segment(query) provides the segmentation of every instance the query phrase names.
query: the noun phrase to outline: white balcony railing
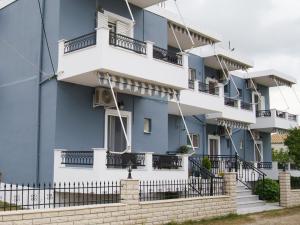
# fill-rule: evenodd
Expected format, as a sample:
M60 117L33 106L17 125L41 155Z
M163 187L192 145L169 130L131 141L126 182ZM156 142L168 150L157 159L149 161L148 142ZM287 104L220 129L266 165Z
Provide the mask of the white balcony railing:
M132 175L133 179L146 180L168 180L172 177L176 177L176 179L188 179L188 156L186 155L171 156L167 155L159 155L152 153L138 153L125 155L109 154L106 149L94 149L91 151L81 152L61 150L54 150L54 182L76 182L115 181L127 178L129 165L132 165Z
M274 109L270 109L272 110L261 110L256 112L257 122L256 124L251 125L251 129L254 129L263 131L272 132L277 129L283 130L287 130L298 126L298 116L296 115L281 111Z
M178 54L156 47L151 41L142 42L123 35L110 32L108 28L100 27L94 33L88 34L72 40L67 41L63 40L59 42L58 76L58 80L90 86L99 86L96 74L97 71L104 72L109 72L117 76L136 80L159 85L179 90L188 88L188 56L184 54Z

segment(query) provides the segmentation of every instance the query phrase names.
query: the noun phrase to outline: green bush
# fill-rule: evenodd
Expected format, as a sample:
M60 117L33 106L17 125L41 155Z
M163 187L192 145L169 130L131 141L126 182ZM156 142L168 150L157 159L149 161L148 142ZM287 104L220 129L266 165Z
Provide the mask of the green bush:
M265 185L263 185L263 181L261 180L257 182L255 189L255 193L257 196L258 194L261 199L272 202L278 202L280 197L279 183L273 180L269 179L265 179Z
M208 170L211 171L211 166L212 168L211 162L208 157L204 157L202 161L202 166Z
M177 151L177 153L182 154L188 154L189 153L191 148L189 146L185 145L180 147L179 147Z

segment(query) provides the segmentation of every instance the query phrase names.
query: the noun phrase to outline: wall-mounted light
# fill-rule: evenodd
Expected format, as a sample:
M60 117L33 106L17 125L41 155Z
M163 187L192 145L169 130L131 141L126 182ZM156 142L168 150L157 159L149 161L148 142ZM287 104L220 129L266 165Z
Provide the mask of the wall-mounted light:
M123 110L124 108L124 103L125 102L122 101L118 102L118 106L120 110Z

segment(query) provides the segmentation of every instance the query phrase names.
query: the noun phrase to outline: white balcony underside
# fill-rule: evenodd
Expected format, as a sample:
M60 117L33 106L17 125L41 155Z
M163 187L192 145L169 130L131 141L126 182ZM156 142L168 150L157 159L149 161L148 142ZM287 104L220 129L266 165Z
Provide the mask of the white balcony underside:
M298 123L295 121L290 120L281 118L273 117L263 117L261 118L257 118L256 120L256 124L252 124L251 127L251 129L256 130L258 130L262 132L266 132L271 133L275 131L276 130L288 130L294 128L298 126Z
M144 8L160 3L166 1L164 0L145 0L147 1L143 0L128 0L128 2L134 5L138 6L142 8Z
M139 54L132 51L109 45L109 31L104 28L97 29L97 44L93 46L85 48L66 54L63 53L63 43L60 43L60 53L58 69L58 80L94 87L99 86L99 83L97 77L97 71L108 72L117 76L136 80L159 85L179 90L188 88L188 74L187 57L184 56L185 61L183 66L173 64L152 58L152 48L147 47L148 54L146 55Z
M188 116L206 114L212 113L221 112L223 107L223 102L224 102L223 98L218 95L213 95L205 93L193 91L191 90L184 90L180 92L180 106L184 115ZM180 112L179 112L177 103L174 101L170 101L168 105L169 114L176 115L180 115Z
M246 110L238 108L231 107L229 106L223 105L223 108L221 113L215 113L206 115L207 122L213 124L217 124L218 120L221 119L235 121L244 123L249 124L254 124L256 121L255 115L254 111Z

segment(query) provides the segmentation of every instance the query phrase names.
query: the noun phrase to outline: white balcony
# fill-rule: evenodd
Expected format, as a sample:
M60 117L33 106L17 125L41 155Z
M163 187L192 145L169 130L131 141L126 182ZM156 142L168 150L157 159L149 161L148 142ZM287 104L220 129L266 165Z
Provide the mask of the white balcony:
M99 86L99 81L97 76L97 72L109 73L120 78L131 79L135 82L143 82L154 85L159 85L168 88L179 90L188 88L188 56L171 53L166 50L155 47L153 43L149 42L143 42L118 34L112 33L106 28L98 28L96 32L70 41L60 41L59 46L58 73L58 80L94 87Z
M222 112L222 109L224 105L224 98L222 97L224 92L224 86L221 84L215 88L211 88L206 84L197 81L193 82L189 82L189 90L182 90L180 93L180 105L184 115L188 116L205 114ZM168 106L169 110L169 114L180 115L176 101L171 100Z
M245 124L252 124L256 122L256 120L254 108L252 104L243 102L240 100L231 99L227 98L223 98L223 100L222 109L220 113L216 113L208 114L206 116L207 122L213 124L217 124L219 119L220 120L226 120L239 122Z
M256 114L256 124L251 124L251 129L252 129L264 132L269 132L269 133L278 131L279 130L287 130L293 128L298 127L298 116L296 115L290 114L286 112L279 111L275 109L270 109L272 110L267 110L257 111Z
M153 153L139 153L131 155L108 154L106 149L93 149L92 151L86 152L75 152L63 150L54 150L54 182L83 182L116 181L127 178L128 175L129 161L132 166L132 178L142 180L168 180L173 177L179 180L184 179L188 179L188 155L171 155L173 156L165 155L157 155Z
M145 0L147 1L143 0L128 0L128 2L134 5L138 6L142 8L146 8L150 6L158 4L163 2L167 0Z

